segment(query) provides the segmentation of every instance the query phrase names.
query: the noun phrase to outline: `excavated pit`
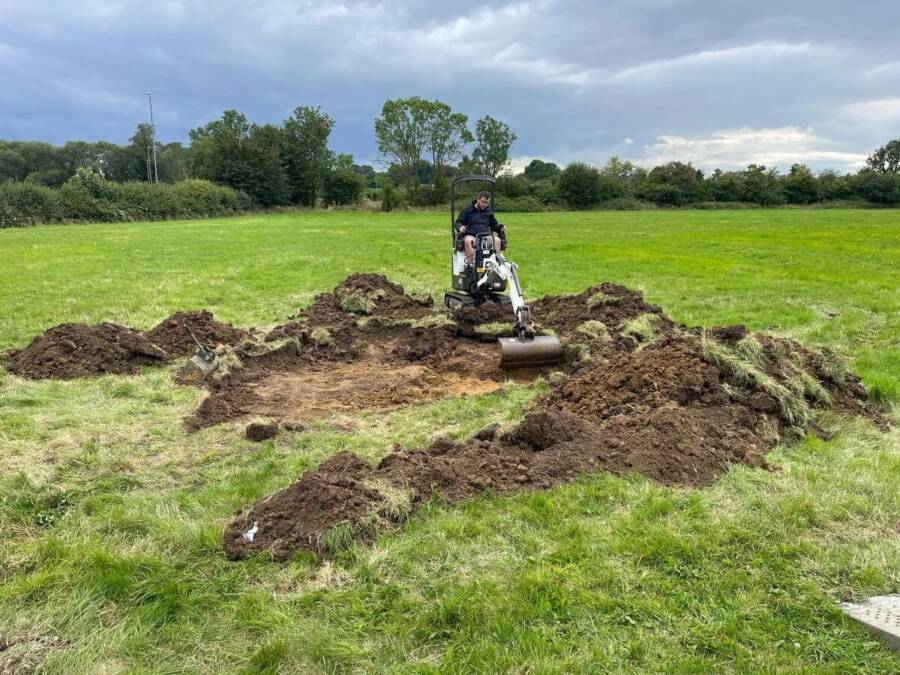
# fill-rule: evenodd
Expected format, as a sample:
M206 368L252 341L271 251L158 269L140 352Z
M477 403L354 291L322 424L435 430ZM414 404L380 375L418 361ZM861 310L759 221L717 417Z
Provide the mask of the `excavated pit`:
M288 487L239 512L224 533L223 550L234 559L258 550L283 560L302 550L326 556L356 540L365 541L398 524L436 494L451 503L492 492L550 488L591 472L640 473L664 484L703 487L736 464L766 468L765 454L784 437L816 429L813 412L826 408L883 420L868 404L860 378L842 369L830 355L808 350L793 341L752 333L741 325L701 329L677 325L658 306L646 303L639 292L606 282L574 295L549 296L530 303L541 332L558 335L563 345L564 361L554 370L515 373L524 383L544 374L549 387L528 406L521 421L503 432L494 424L459 444L440 437L425 448L397 448L372 467L349 453L338 453ZM81 377L109 372L132 373L142 366L165 363L194 349L185 324L204 342L217 344L224 364L202 385L208 393L186 424L191 430L229 421L268 420L264 435L247 426L247 437L261 441L281 429L302 430L306 422L334 414L388 409L449 396L489 393L502 387L511 374L500 370L496 337L512 335L511 308L489 304L448 315L428 298L413 297L381 275L354 274L259 340L246 331L216 322L207 311L176 314L144 334L113 324L56 326L9 355L8 370L26 377Z
M860 379L838 367L833 360L790 341L751 333L741 325L706 330L676 325L659 307L645 303L640 293L614 284L602 284L575 295L545 297L531 304L542 329L560 336L566 354L560 372L548 378L550 390L533 401L521 422L503 434L493 424L461 444L440 437L425 448L397 448L373 467L348 453L339 453L285 488L241 512L227 529L222 542L227 556L238 559L258 550L283 560L302 550L325 556L355 540L366 540L399 523L434 494L451 503L491 492L547 488L599 470L620 474L637 472L668 485L707 486L735 463L766 468L765 453L787 435L813 427L809 415L816 408L831 407L850 414L871 414ZM303 419L304 412L316 415L336 408L309 393L292 393L317 381L327 400L356 401L345 388L364 372L365 405L379 407L427 398L434 389L444 394L488 392L506 377L496 369L496 335L503 334L507 308L484 306L454 315L450 324L427 327L428 312L409 300L393 304L413 313L400 320L375 308L359 323L360 311L348 310L338 289L322 296L294 322L275 329L272 338L297 340L282 348L295 363L236 386L257 396L252 412ZM200 425L250 414L252 407L203 410L227 400L236 383L215 388L197 413ZM421 393L378 383L382 371L421 382L436 377ZM328 326L330 345L313 337ZM463 377L458 391L443 376ZM344 283L343 296L352 292L352 277Z

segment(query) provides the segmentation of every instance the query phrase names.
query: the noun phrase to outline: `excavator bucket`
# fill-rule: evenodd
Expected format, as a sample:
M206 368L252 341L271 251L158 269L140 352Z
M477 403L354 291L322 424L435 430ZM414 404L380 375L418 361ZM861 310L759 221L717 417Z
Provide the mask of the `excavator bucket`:
M551 336L538 336L529 339L511 338L498 338L501 352L500 366L504 369L529 368L535 368L552 366L558 364L562 358L562 347L558 338Z

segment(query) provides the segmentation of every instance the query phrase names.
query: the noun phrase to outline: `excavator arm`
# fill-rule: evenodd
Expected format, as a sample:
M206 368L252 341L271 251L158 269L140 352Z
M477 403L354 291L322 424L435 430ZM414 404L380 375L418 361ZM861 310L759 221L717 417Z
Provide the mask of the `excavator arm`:
M510 302L516 318L515 327L517 338L498 338L501 351L501 367L507 369L525 367L541 367L558 364L562 358L562 348L558 338L551 336L536 336L530 310L526 302L518 277L516 264L506 259L500 253L496 253L491 260L485 262L485 273L478 282L479 286L486 282L494 274L508 282Z
M500 278L508 282L510 302L516 318L516 332L520 340L528 340L534 338L535 333L530 311L525 301L524 295L518 277L516 264L497 253L492 261L488 262L484 276L478 282L479 287L488 280L493 272Z

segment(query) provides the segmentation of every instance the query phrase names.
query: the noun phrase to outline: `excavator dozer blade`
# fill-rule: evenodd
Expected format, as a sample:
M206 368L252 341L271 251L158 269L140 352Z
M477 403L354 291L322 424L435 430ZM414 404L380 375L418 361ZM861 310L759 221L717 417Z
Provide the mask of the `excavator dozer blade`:
M562 358L562 347L558 338L550 336L537 336L530 339L508 338L498 338L501 352L500 366L504 369L527 368L534 368L552 366L558 364Z

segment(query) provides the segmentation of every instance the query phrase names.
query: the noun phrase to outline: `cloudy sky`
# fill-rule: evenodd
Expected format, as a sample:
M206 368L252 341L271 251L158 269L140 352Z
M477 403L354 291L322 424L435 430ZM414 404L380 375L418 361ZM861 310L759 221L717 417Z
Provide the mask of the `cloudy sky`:
M474 120L486 113L506 121L520 137L512 151L519 167L535 156L563 163L579 159L602 165L612 153L648 165L678 158L706 169L737 167L753 162L786 167L797 160L819 168L855 169L875 147L900 134L900 3L895 0L815 1L678 0L483 2L434 3L421 0L398 2L313 1L87 0L76 2L0 0L0 138L63 142L69 139L125 141L148 115L145 91L152 91L159 139L187 141L187 132L233 107L259 123L282 121L298 105L319 105L337 120L330 146L363 162L377 161L372 123L385 99L414 95L441 99Z

